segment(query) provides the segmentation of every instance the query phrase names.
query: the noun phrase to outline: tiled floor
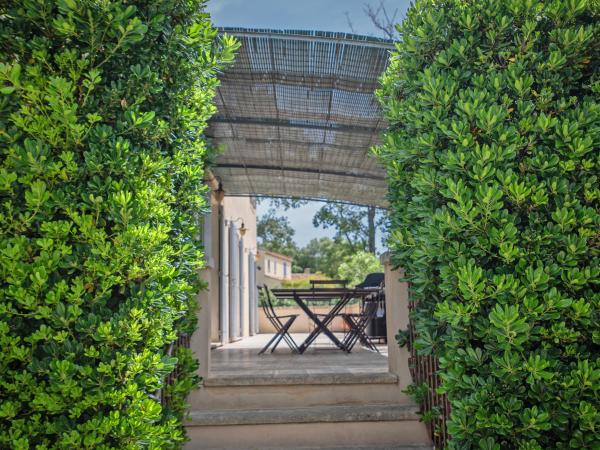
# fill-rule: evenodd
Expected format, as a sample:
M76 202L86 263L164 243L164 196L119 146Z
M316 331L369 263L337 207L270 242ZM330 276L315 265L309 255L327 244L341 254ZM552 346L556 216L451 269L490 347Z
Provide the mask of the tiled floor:
M357 344L352 353L348 354L336 348L326 337L322 337L302 355L293 354L283 342L274 353L268 352L262 355L258 355L259 351L273 335L267 334L261 334L212 350L210 377L233 376L270 376L338 374L342 375L353 374L382 374L388 372L388 362L385 353L387 347L381 346L382 355L360 348ZM305 340L306 334L292 334L293 338L298 344Z

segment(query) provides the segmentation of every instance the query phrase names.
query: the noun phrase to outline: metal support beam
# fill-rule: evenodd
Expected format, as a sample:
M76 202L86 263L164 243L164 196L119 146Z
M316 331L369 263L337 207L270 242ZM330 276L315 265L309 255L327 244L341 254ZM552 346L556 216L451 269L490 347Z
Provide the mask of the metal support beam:
M367 134L371 135L374 127L354 125L346 125L334 122L319 124L309 121L277 119L267 118L239 117L229 117L218 115L212 117L211 122L218 123L257 125L275 126L307 129L326 130L348 132L360 134Z
M370 47L387 49L391 50L395 49L395 42L388 39L372 37L340 32L304 32L277 30L259 29L248 29L232 27L219 27L219 31L240 38L261 38L319 42L334 42L349 45L354 45L362 47Z
M221 168L249 170L266 170L295 172L320 174L354 178L363 180L365 179L376 180L385 183L385 177L368 174L357 174L339 171L329 170L321 170L314 168L304 168L284 167L264 165L232 164L224 163L218 165L217 169Z

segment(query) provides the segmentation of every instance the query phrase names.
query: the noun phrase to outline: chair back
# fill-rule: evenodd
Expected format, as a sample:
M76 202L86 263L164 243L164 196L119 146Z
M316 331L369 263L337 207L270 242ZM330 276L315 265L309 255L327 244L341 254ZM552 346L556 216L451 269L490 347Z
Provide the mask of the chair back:
M264 285L263 286L263 291L265 294L265 300L266 301L262 302L262 307L265 314L269 320L275 319L276 315L273 303L271 296L271 294L266 284Z
M356 288L365 289L373 289L380 288L384 282L385 277L384 273L379 272L375 273L371 273L367 275L364 281L356 286Z
M374 319L378 312L380 305L380 301L376 298L368 299L363 302L361 314L361 319L367 324Z
M311 288L314 289L318 286L325 286L329 285L346 287L348 283L348 280L345 280L339 279L337 280L310 280Z

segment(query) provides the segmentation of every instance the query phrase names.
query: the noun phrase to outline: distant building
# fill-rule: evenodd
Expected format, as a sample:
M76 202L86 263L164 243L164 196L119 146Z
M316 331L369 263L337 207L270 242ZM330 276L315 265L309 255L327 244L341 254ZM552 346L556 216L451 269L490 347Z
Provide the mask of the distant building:
M292 279L292 268L293 258L282 254L263 249L258 249L257 256L257 272L256 276L258 285L266 284L269 287L279 287L283 281Z

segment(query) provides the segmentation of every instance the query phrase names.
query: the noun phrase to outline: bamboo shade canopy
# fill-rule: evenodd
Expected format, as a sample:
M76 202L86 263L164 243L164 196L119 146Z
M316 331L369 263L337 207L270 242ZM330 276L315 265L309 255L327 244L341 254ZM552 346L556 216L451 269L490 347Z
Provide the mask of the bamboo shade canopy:
M379 143L379 135L386 125L373 92L378 86L378 79L387 66L390 50L394 47L393 41L351 34L313 31L287 31L229 28L222 28L223 32L235 36L242 44L234 64L220 76L221 83L216 96L217 113L211 120L206 134L215 144L223 146L224 151L218 158L214 171L228 195L278 196L328 200L385 207L386 186L384 170L369 152L370 148Z

